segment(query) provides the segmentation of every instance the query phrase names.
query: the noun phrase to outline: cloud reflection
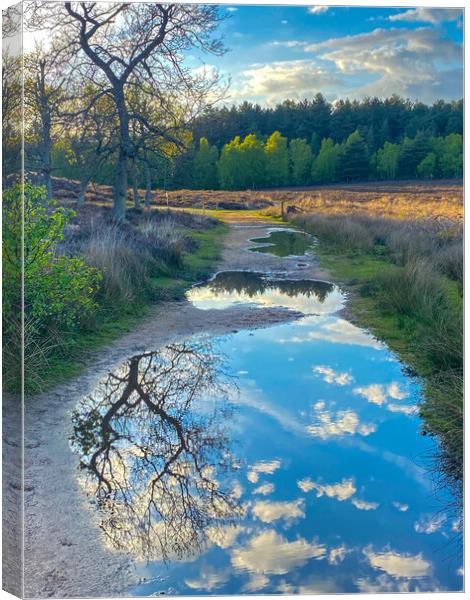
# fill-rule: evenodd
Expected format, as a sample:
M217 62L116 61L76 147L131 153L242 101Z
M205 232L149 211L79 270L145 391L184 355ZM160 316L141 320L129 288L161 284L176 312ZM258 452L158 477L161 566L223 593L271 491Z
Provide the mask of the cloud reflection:
M291 542L273 530L266 530L253 537L245 547L234 549L231 555L231 562L234 568L240 571L269 574L284 575L294 568L304 565L309 559L323 559L326 555L326 547L314 541L310 543L301 537Z
M330 411L319 410L318 403L314 406L316 415L317 423L307 426L307 433L325 440L333 437L358 434L362 436L366 436L376 431L376 425L369 423L361 423L358 414L351 410L341 410L336 412Z
M303 499L298 499L291 502L284 502L256 501L252 509L253 515L265 523L271 523L278 520L284 520L289 521L293 519L305 517L305 503Z
M381 570L394 577L405 578L409 579L414 578L418 578L426 576L430 573L431 565L428 561L424 559L421 553L415 555L403 554L390 550L379 552L375 552L369 547L363 551L369 562L372 567Z
M329 366L321 365L313 367L314 372L321 376L325 382L330 384L335 383L341 386L347 385L353 382L355 380L350 373L346 372L337 372Z

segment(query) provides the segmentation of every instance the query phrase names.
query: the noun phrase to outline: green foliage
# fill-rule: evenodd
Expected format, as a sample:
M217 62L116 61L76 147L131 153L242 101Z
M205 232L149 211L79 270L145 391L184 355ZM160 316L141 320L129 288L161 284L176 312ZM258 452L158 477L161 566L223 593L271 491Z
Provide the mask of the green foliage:
M26 317L34 323L37 331L42 332L51 327L59 329L75 327L96 308L94 297L101 277L95 269L87 266L81 258L57 255L56 245L63 237L63 230L74 213L63 208L56 208L53 202L47 200L45 190L27 183L24 187L23 203L24 220L24 302ZM19 184L4 192L4 305L4 316L8 318L21 309L18 284L21 280L21 262L17 262L21 254L21 218L17 218L21 210L22 190Z
M444 138L437 138L442 140L438 153L440 167L442 176L448 178L461 177L463 173L463 140L462 135L454 133L449 135Z
M312 164L312 152L311 148L304 139L297 138L292 140L289 145L289 155L291 171L291 181L296 185L304 185L309 184Z
M437 172L437 156L433 153L429 153L419 164L417 168L417 172L420 177L428 179L431 179L435 177Z
M257 138L255 134L251 134L246 136L242 143L239 145L238 150L240 154L240 176L242 188L255 188L264 184L265 178L266 161L263 143Z
M289 159L287 147L287 138L283 137L279 131L275 131L268 139L265 146L266 160L266 177L268 185L275 187L287 184L289 179Z
M346 181L350 181L367 179L369 172L369 162L367 146L358 130L357 129L354 133L350 134L341 150L339 158L339 171L340 179Z
M240 137L236 136L235 138L223 147L218 165L218 171L220 186L223 189L233 190L241 188L241 175L239 171L239 153Z
M339 163L340 146L337 143L336 146L331 138L322 140L320 150L312 165L312 177L315 183L330 183L336 181Z
M217 163L218 157L218 149L214 146L210 146L206 138L202 137L199 142L199 148L195 155L193 168L194 172L194 184L197 189L217 189L218 185Z
M383 147L377 151L376 158L376 169L379 177L385 179L393 179L396 177L398 169L398 161L400 150L399 145L388 142L385 142Z

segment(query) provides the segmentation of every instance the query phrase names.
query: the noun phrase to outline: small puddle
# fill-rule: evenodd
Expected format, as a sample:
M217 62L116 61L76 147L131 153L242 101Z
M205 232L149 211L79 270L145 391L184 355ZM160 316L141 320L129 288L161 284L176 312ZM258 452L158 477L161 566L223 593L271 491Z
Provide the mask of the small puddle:
M262 245L248 249L251 251L271 254L281 258L292 257L299 257L307 255L312 248L312 237L305 233L287 229L281 230L274 230L269 233L267 237L257 238L250 239L251 242Z
M341 309L345 300L344 296L338 287L328 282L304 279L300 280L282 279L261 273L246 271L225 271L219 273L207 283L192 287L185 296L200 310L217 309L223 309L242 304L287 308L309 314L325 314L335 312Z
M106 547L133 556L142 583L126 591L130 596L233 594L409 592L462 589L462 547L453 530L454 517L450 508L443 512L432 494L432 476L421 463L436 450L435 440L419 435L421 424L416 408L422 394L418 383L406 374L393 353L363 329L356 327L336 314L345 299L337 287L326 282L284 280L253 272L220 272L214 279L188 292L188 298L198 309L223 308L239 303L295 308L309 314L293 322L209 339L198 337L131 357L101 380L95 390L80 401L73 415L72 449L80 455L79 481L95 510Z

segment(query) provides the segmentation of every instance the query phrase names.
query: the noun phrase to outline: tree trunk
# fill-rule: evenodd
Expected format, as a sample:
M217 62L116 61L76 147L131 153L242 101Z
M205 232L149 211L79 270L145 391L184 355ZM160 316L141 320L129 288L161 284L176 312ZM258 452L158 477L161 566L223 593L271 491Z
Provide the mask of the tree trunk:
M145 207L150 210L151 198L151 172L150 167L147 161L145 161L145 174L146 180L145 201Z
M137 210L141 209L140 208L140 197L138 187L138 183L137 170L135 165L134 164L133 179L133 192L134 208Z
M88 178L85 178L80 180L80 188L78 200L78 205L82 207L85 203L86 193L88 188L89 180Z
M128 176L127 178L128 164L128 159L127 154L121 147L119 151L114 190L114 203L113 216L118 221L124 221L125 217Z
M124 221L125 217L128 183L128 162L131 152L131 145L129 133L129 118L126 107L122 89L115 92L115 99L119 117L119 151L114 190L114 208L113 212L114 218L118 221Z

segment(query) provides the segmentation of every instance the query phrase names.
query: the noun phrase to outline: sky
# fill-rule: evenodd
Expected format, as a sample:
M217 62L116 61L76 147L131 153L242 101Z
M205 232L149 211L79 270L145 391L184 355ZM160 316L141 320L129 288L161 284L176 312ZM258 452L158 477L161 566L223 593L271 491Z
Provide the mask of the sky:
M387 97L395 93L410 99L431 103L440 97L446 100L461 98L463 94L463 10L447 8L400 8L293 6L253 6L233 5L226 8L228 18L218 27L229 50L222 57L189 55L188 62L195 67L202 61L232 80L226 103L232 104L247 100L264 105L273 105L282 100L311 98L320 91L329 101L348 97L352 99L368 96Z

